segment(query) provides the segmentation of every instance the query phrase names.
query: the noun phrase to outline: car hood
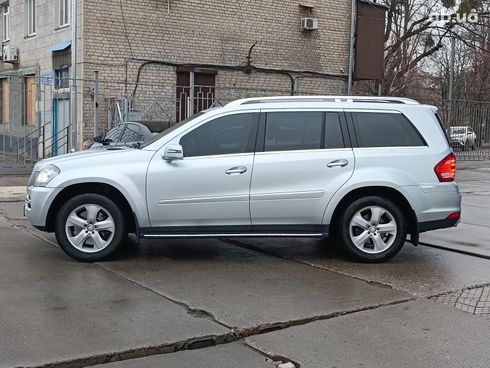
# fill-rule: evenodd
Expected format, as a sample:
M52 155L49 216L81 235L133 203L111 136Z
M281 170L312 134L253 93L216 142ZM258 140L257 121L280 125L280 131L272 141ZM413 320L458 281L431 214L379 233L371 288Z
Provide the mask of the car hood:
M109 160L113 158L119 159L121 154L129 153L131 151L137 152L141 150L127 147L108 147L106 148L101 148L90 150L77 151L77 152L66 154L51 158L41 160L34 166L34 171L38 171L49 165L62 166L69 165L73 163L79 164L83 161L93 161L102 159L105 161Z

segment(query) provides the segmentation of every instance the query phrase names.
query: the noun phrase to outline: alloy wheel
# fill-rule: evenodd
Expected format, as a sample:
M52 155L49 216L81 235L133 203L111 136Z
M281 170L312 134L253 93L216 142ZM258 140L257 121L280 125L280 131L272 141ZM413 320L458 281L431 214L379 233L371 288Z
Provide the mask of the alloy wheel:
M351 219L349 227L349 233L352 243L360 250L366 253L373 254L379 254L389 249L393 244L396 238L398 231L398 227L394 217L389 211L384 208L377 206L368 206L357 212Z
M67 237L71 245L80 251L87 253L93 253L98 252L106 248L111 242L115 233L115 223L113 218L110 213L106 209L99 205L93 204L86 204L78 207L70 213L66 220L65 229Z

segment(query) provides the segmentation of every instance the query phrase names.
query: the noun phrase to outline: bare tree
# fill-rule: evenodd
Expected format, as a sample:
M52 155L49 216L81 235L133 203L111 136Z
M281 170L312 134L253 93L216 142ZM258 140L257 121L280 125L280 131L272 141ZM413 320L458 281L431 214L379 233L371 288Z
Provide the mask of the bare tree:
M404 95L413 94L413 85L420 75L424 75L428 72L420 67L426 59L436 54L448 44L447 39L454 36L463 44L475 50L475 55L480 53L483 60L488 60L488 4L489 0L463 0L457 8L454 0L428 0L381 0L388 8L386 19L385 42L385 78L382 86L384 95ZM460 13L478 12L480 21L476 24L457 22L455 9ZM431 15L443 8L451 17L452 21L446 22L435 22ZM484 67L479 73L488 78L488 68Z

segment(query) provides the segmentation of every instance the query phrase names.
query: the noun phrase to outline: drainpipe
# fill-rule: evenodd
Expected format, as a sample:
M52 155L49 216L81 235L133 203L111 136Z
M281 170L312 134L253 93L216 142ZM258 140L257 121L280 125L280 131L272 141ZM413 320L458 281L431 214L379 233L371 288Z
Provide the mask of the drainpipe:
M71 78L70 89L71 93L70 98L70 124L71 128L70 137L71 135L70 144L70 150L75 150L78 148L77 141L77 129L78 131L77 122L77 0L71 0L71 26L72 32L71 55Z
M356 9L356 0L352 0L351 5L351 19L350 42L349 57L348 74L348 78L347 95L352 95L353 76L354 58L355 35L355 29L356 21L355 23Z

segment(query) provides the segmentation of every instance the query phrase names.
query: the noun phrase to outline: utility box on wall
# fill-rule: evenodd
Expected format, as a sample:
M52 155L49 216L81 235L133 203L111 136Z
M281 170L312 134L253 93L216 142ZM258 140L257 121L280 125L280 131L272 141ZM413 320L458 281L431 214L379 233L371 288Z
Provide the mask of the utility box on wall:
M382 81L384 74L384 48L385 18L387 7L383 5L369 1L357 0L357 20L355 58L355 63L354 80L373 80Z

